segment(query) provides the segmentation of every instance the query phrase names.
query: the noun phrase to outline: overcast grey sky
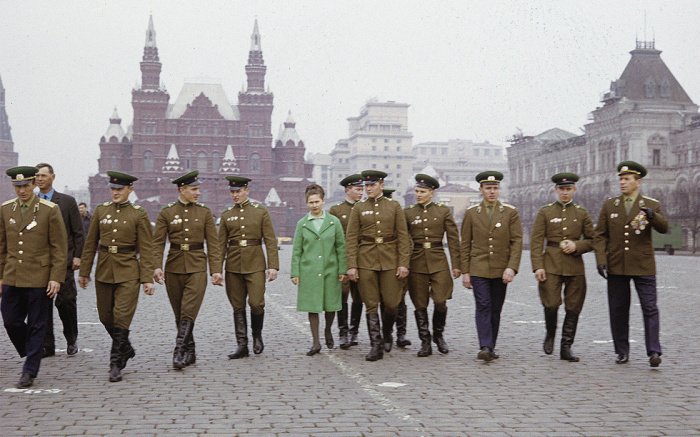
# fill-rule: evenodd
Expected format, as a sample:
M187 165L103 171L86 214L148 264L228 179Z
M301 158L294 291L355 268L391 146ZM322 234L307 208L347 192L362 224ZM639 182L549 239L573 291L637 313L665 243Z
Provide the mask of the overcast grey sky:
M98 144L116 104L125 129L132 120L131 89L141 80L139 71L149 13L153 14L162 69L161 78L174 102L186 77L220 78L230 100L235 102L245 80L245 67L254 20L258 17L267 72L266 81L274 95L273 136L291 108L299 132L310 152L329 152L337 140L347 135L347 117L356 115L366 100L373 97L409 103L409 127L415 143L460 138L502 143L520 127L527 134L536 134L555 126L580 134L588 113L599 105L600 94L622 73L637 38L644 39L646 13L646 39L654 38L663 58L693 101L700 102L700 29L700 1L385 1L145 1L28 1L0 0L0 75L6 89L7 109L20 165L51 161L58 176L56 187L87 185L87 177L97 172Z

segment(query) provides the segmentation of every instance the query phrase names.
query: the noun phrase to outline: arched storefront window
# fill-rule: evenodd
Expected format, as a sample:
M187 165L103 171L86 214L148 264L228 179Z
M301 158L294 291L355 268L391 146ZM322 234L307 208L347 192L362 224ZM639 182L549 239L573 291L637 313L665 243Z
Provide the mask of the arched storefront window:
M251 173L260 173L261 170L260 165L260 157L261 156L256 153L255 153L251 155L250 161L250 165Z

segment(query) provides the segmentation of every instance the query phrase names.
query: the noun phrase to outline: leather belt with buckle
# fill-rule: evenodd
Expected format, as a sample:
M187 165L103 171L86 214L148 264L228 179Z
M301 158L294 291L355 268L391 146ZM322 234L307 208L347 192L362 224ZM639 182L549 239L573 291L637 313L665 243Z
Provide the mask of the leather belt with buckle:
M360 241L371 242L376 244L380 244L393 241L396 239L394 236L382 237L369 237L363 236Z
M183 244L171 243L171 249L177 250L188 251L204 249L204 243L197 243Z
M438 247L443 247L443 243L441 242L424 242L420 243L416 243L414 244L414 248L419 248L428 249Z
M554 247L560 247L560 242L547 241L547 246Z
M260 239L253 239L243 240L245 239L238 240L234 239L230 239L228 242L229 246L233 246L246 247L251 246L262 245L262 240Z
M120 253L130 253L136 251L136 246L108 246L100 245L100 250L104 252L115 253L113 254Z

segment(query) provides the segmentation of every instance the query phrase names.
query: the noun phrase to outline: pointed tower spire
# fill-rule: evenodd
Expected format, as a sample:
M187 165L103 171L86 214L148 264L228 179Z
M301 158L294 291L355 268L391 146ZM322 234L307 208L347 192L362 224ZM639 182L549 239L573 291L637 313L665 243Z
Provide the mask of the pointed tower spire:
M114 110L112 115L110 118L110 123L113 124L121 124L122 119L119 116L117 111L117 107L115 105Z
M251 39L251 48L249 52L249 56L248 63L245 68L247 76L248 91L265 92L264 79L266 71L262 54L261 43L261 38L258 26L257 20L256 18Z
M236 174L240 172L238 165L232 150L232 146L228 145L226 149L224 157L222 161L221 167L218 171L222 174Z
M172 143L164 165L161 170L165 173L178 173L184 171L180 163L180 160L175 144Z
M142 80L141 89L148 89L155 90L160 89L160 75L162 65L159 60L158 51L156 44L156 33L154 28L152 15L150 16L147 30L143 56L141 64Z
M9 142L12 146L12 141L11 130L8 117L5 108L5 90L0 76L0 142L4 141Z

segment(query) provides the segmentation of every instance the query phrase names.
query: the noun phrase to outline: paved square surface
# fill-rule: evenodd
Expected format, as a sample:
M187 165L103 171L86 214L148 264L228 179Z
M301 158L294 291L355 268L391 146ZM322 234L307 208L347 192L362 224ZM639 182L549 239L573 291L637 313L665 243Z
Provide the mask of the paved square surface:
M132 342L138 353L125 369L122 383L107 382L110 340L97 318L94 287L79 291L79 355L67 357L59 318L55 315L58 355L44 360L32 390L14 390L22 365L3 328L0 338L0 436L31 435L277 435L505 435L509 436L700 435L700 336L698 326L700 257L657 255L663 363L657 370L649 367L645 352L641 311L634 295L630 320L631 356L628 365L615 365L608 319L605 281L596 274L592 254L585 255L589 288L573 350L582 359L578 364L558 360L559 331L554 355L546 356L540 347L544 334L543 314L527 251L522 258L521 271L508 289L497 350L502 358L487 364L476 360L478 347L473 316L473 296L457 279L449 310L445 335L452 352L420 359L416 355L419 343L410 302L407 334L414 344L403 350L396 347L379 362L364 361L369 345L364 317L360 328L360 345L344 351L336 347L309 358L305 354L311 344L306 313L295 312L296 290L289 279L290 246L281 247L282 271L266 292L265 353L236 361L226 357L235 347L231 309L222 287L209 286L195 329L198 363L180 372L171 369L175 333L174 322L164 286L158 286L154 296L141 295L132 330Z

